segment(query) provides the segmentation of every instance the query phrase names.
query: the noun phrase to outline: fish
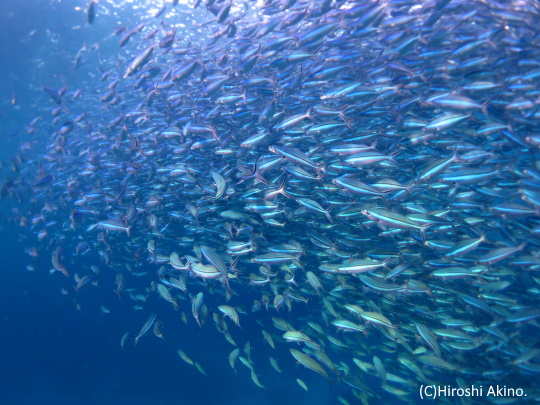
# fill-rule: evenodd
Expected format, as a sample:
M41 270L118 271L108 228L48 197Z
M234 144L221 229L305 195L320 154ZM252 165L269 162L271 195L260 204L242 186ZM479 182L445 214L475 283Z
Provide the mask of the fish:
M222 313L230 318L234 323L240 327L239 317L237 311L233 308L227 305L222 305L217 308L222 312Z
M62 100L60 92L51 88L43 86L42 87L42 88L50 97L56 104L60 105L62 104Z
M323 376L332 384L333 382L329 377L323 367L309 356L304 353L299 351L295 349L290 349L290 351L293 356L299 363Z
M90 0L87 7L87 18L88 24L92 25L94 22L96 14L96 4L99 2L96 0Z
M127 78L143 67L148 62L151 57L152 53L154 52L155 46L152 45L147 48L136 55L130 63L124 75L124 78Z
M195 364L191 358L184 352L180 349L178 349L177 352L178 354L181 358L184 361L188 364L192 365L196 365Z
M299 385L306 391L308 391L308 387L307 386L301 379L298 379L296 380Z
M145 323L141 328L138 334L136 335L132 335L129 337L134 339L135 346L138 343L139 339L147 333L153 327L155 323L157 318L156 314L151 314Z
M202 326L201 321L199 317L201 309L203 304L204 294L200 292L193 298L192 303L192 314L195 319L199 325L200 326Z
M378 374L382 381L382 386L386 385L387 381L387 374L384 365L380 359L376 356L373 356L373 360L374 366Z
M235 365L237 357L238 359L239 350L238 348L234 348L229 355L229 363L231 367L236 373Z
M276 360L272 357L270 357L270 362L272 366L278 373L282 373Z
M504 377L505 385L518 384L532 400L539 397L535 377L539 371L535 334L538 323L540 205L539 128L539 8L536 2L452 2L288 0L238 3L226 0L195 1L179 26L180 3L175 0L129 8L120 4L113 15L119 46L109 46L100 38L93 47L86 37L53 75L47 70L41 94L50 104L31 104L32 118L19 129L40 142L21 141L0 188L8 222L26 250L27 269L50 271L53 283L69 282L76 289L64 288L76 308L84 310L81 300L102 299L90 283L116 293L121 301L97 303L107 317L115 317L115 305L124 305L119 323L137 322L137 310L151 315L137 335L124 335L120 345L124 350L152 330L157 337L209 340L215 361L229 362L241 385L248 377L257 387L270 389L266 358L286 388L295 381L307 390L298 362L340 387L318 387L330 402L414 401L419 384L485 386ZM86 9L87 25L95 23L97 1L91 0ZM206 375L201 365L176 348L181 359ZM171 310L180 312L181 333L166 312ZM215 362L204 363L211 377ZM100 12L100 24L113 17Z

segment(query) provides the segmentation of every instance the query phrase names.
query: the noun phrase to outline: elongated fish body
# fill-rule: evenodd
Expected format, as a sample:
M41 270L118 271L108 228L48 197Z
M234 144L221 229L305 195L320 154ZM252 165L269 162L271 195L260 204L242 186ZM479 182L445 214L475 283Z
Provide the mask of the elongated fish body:
M147 320L137 335L133 336L135 344L136 345L141 337L145 335L147 332L151 330L154 325L156 321L156 314L152 314Z
M148 62L155 48L154 46L150 46L137 55L135 57L129 65L124 75L124 78L127 78L132 75L143 66Z
M95 0L90 0L87 7L87 20L90 25L92 25L94 22L96 14L96 7L97 1Z

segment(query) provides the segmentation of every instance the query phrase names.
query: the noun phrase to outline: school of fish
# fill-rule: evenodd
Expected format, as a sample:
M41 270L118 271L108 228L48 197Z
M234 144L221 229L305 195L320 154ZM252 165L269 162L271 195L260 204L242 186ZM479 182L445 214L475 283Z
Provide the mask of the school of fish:
M21 145L20 154L12 158L13 171L0 193L18 204L12 216L28 235L26 252L32 257L50 257L51 274L72 287L64 289L66 295L90 294L92 288L108 289L133 306L141 329L127 332L120 343L126 349L152 333L162 337L160 312L144 308L151 296L163 298L160 311L177 311L182 321L231 344L229 364L263 388L259 369L272 366L278 374L284 362L275 352L285 350L291 363L297 362L334 384L350 385L350 395L337 398L342 403L376 403L383 393L405 402L415 402L420 384L485 385L518 382L528 398L488 398L492 404L540 400L540 153L540 6L536 1L446 0L332 0L196 1L187 5L166 1L150 15L141 7L139 25L117 28L118 55L98 54L98 47L83 46L68 69L80 69L99 59L99 70L82 82L42 88L50 99L51 118L38 116L25 129L41 142ZM107 5L91 0L86 10L86 25L94 29ZM178 348L179 357L205 375L204 359L191 360L188 347ZM206 16L203 24L179 24L183 14L195 10ZM267 365L251 361L251 348L267 352ZM260 328L260 335L249 335L241 328L248 322ZM89 257L97 259L95 266L81 266ZM297 382L305 391L310 388L298 377Z

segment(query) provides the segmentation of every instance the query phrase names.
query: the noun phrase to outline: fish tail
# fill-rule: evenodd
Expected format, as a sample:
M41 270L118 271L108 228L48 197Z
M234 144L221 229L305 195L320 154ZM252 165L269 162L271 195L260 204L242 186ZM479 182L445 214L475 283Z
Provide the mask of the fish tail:
M485 117L489 119L488 110L488 103L491 101L492 97L489 97L485 102L481 104L481 110Z
M405 189L408 194L411 195L411 190L416 186L417 180L415 179L413 179Z
M330 208L329 209L325 211L325 214L328 219L331 223L334 223L334 221L332 217L328 211L332 208L332 207Z
M118 290L114 290L114 292L118 297L120 301L123 301L121 295L120 296L120 291Z

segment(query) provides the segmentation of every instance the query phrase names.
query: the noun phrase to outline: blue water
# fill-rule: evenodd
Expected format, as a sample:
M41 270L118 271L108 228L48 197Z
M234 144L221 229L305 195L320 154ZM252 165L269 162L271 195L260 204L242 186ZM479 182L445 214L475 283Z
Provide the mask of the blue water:
M72 299L60 294L61 274L52 276L42 269L48 266L40 260L43 267L40 271L30 272L23 270L27 259L18 253L5 259L2 266L3 278L0 296L1 322L0 346L2 350L0 389L2 404L165 404L277 404L309 403L330 404L335 403L335 394L349 390L342 384L331 389L321 377L300 367L290 369L287 365L290 354L283 347L277 346L278 351L275 355L284 374L277 374L268 363L268 348L259 335L260 331L246 323L242 325L246 337L251 331L259 333L252 338L252 354L260 380L266 387L263 391L252 383L247 369L237 361L237 376L230 367L226 356L233 348L208 325L203 330L193 325L185 326L174 311L163 300L148 303L144 312L135 313L127 303L120 303L112 292L92 287L78 295L82 310L76 310ZM151 334L143 337L135 347L120 348L120 338L126 330L138 331L151 309L159 310L164 324L163 333L167 339L161 340ZM194 367L183 362L176 353L178 346L200 363L209 376L204 378ZM5 252L21 251L21 244L3 240ZM293 381L300 377L311 388L307 394ZM105 315L99 310L99 304L106 304L112 313Z
M222 348L217 358L215 340L192 327L190 333L183 333L178 316L167 324L164 335L172 338L162 341L153 336L145 336L136 347L120 349L120 337L127 331L136 332L149 315L145 312L136 317L128 304L120 302L113 292L92 287L78 296L82 310L76 309L72 298L61 294L61 288L73 289L61 274L49 275L50 259L47 255L34 261L24 254L25 242L21 232L7 220L12 206L1 201L2 232L0 238L2 281L0 285L0 404L159 404L252 403L275 403L284 392L275 393L268 379L269 388L262 394L259 388L247 383L249 376L236 377L227 363L228 348ZM85 2L38 0L27 2L3 0L0 4L0 88L1 99L0 111L2 178L10 176L9 157L15 154L21 142L41 142L39 138L25 133L22 128L39 114L48 120L50 102L39 86L61 86L64 79L72 82L83 81L93 68L87 65L77 70L71 70L72 60L84 41L90 44L110 34L116 23L114 18L101 15L92 30L85 26L85 13L73 10L75 5L85 8ZM203 377L192 367L182 362L175 352L179 345L205 366L210 377ZM98 307L105 304L112 313L104 315ZM10 104L13 92L17 98L16 108ZM37 270L30 272L24 269L30 262ZM273 388L281 386L277 380ZM82 29L71 29L78 24ZM165 305L155 302L156 307Z

